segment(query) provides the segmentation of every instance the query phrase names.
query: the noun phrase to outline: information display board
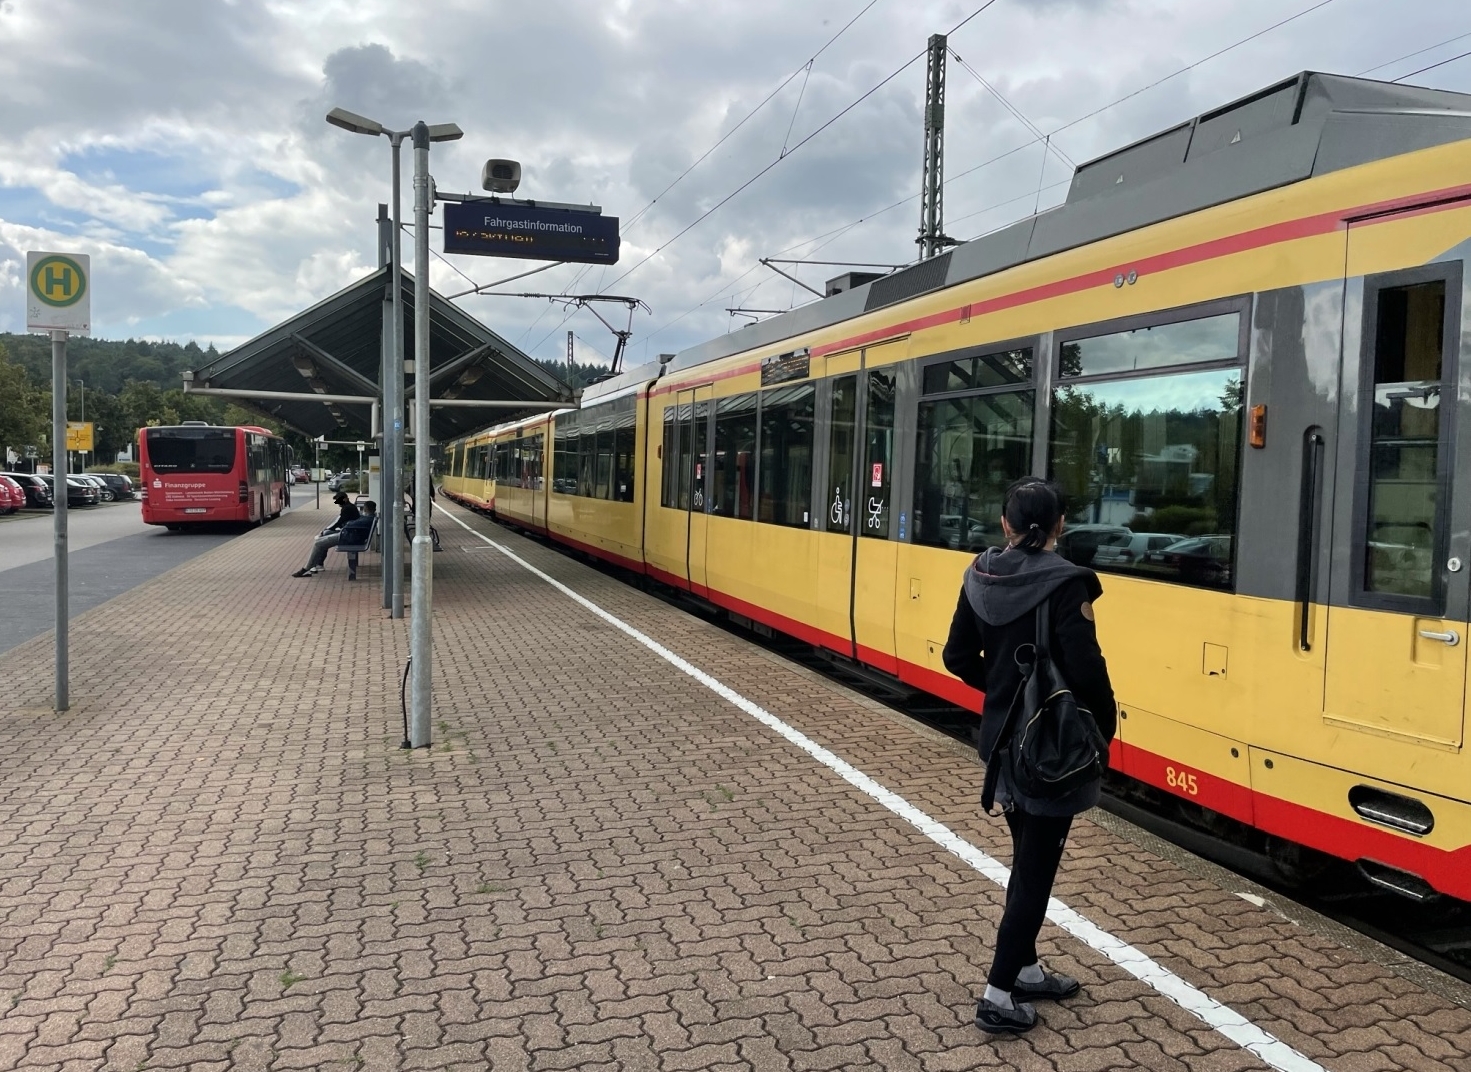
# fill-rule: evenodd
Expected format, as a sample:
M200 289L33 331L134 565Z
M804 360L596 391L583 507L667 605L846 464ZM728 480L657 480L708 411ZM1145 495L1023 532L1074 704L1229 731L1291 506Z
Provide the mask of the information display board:
M485 200L444 201L444 251L488 256L612 265L619 261L619 218L586 211L532 206Z

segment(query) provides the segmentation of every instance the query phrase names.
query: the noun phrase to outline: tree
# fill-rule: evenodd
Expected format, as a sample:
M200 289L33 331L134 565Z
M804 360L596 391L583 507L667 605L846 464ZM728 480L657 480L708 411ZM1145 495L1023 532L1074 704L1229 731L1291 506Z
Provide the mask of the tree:
M9 448L20 454L27 445L39 446L44 440L48 422L49 398L33 386L25 368L11 360L4 345L0 343L0 462L4 462L3 449Z

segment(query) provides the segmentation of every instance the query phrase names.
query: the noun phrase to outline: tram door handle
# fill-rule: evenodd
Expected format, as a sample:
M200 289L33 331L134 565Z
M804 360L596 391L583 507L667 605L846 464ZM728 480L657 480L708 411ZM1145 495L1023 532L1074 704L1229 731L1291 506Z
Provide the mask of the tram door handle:
M1460 636L1456 631L1450 630L1443 632L1427 630L1421 630L1417 632L1422 639L1439 641L1453 647L1459 644Z

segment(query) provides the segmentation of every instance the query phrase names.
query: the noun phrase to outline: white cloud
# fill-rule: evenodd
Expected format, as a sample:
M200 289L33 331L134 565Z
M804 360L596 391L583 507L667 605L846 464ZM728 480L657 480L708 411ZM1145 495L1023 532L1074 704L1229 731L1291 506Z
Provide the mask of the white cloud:
M375 204L388 199L389 148L384 140L351 135L323 123L326 109L339 105L405 128L417 118L460 123L466 139L434 148L431 165L442 190L471 189L485 156L512 156L524 162L526 197L595 202L627 221L860 11L865 0L709 0L542 1L437 0L412 6L377 0L86 3L82 0L10 0L0 8L0 237L11 249L0 256L0 327L16 321L15 257L29 240L97 251L98 332L237 337L300 310L375 266ZM882 0L626 233L621 264L611 269L562 267L510 286L541 290L606 286L662 245L664 249L615 288L647 299L655 314L636 316L633 356L680 348L730 328L727 304L777 308L811 296L754 263L789 248L820 259L895 262L913 257L917 203L879 211L918 192L924 64L920 61L678 240L675 235L772 160L979 6L979 0ZM950 45L1040 128L1051 131L1291 14L1276 0L1186 6L1168 0L1000 0L954 36ZM1058 134L1058 148L1080 162L1306 68L1353 73L1465 31L1455 0L1398 5L1339 0ZM1060 200L1068 171L1034 145L968 175L963 172L1033 138L961 65L949 65L946 218L966 238ZM561 313L534 299L465 298L465 307L511 338L562 356ZM525 263L456 257L457 266L480 281L515 274ZM1428 84L1471 90L1471 60L1426 74ZM590 347L612 348L612 338L586 312L569 320ZM1452 48L1377 73L1387 78L1455 53ZM437 263L432 278L441 288L464 289L453 271ZM813 265L798 271L813 286L843 269ZM404 149L404 215L411 219L411 151Z

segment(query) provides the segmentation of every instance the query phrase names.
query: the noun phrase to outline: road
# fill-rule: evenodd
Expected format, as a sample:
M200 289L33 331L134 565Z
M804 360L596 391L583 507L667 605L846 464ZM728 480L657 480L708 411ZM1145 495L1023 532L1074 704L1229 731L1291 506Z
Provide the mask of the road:
M238 535L244 528L233 527L207 533L175 533L142 523L139 502L124 502L68 510L70 616L74 617ZM26 514L0 524L0 654L53 628L54 620L53 524L50 513Z

